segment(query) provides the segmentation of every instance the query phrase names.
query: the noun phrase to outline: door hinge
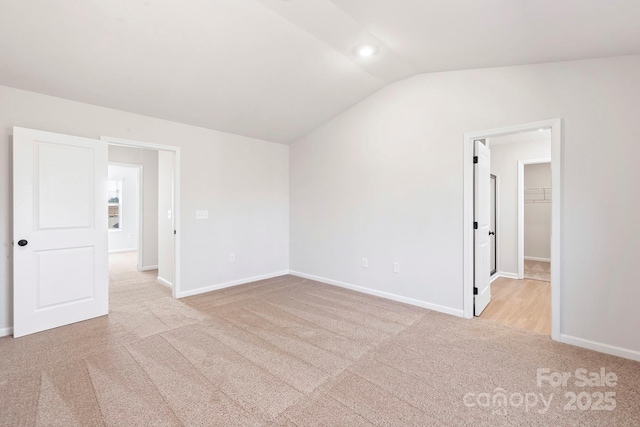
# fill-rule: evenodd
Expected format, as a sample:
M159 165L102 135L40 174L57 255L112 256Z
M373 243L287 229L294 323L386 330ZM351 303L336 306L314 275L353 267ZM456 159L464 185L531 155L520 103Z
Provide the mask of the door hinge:
M474 156L473 159L473 163L476 164L478 163L478 156Z
M173 234L176 235L177 233L175 229Z
M474 229L478 229L478 222L474 222L473 225Z
M478 288L476 287L473 288L473 293L474 295L478 295Z

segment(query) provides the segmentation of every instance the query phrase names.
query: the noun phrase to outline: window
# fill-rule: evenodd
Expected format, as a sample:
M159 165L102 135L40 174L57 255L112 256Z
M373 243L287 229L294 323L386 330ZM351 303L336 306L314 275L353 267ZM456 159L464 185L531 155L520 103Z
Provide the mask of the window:
M119 231L122 227L121 219L122 215L122 179L115 179L113 180L108 180L108 227L109 231Z

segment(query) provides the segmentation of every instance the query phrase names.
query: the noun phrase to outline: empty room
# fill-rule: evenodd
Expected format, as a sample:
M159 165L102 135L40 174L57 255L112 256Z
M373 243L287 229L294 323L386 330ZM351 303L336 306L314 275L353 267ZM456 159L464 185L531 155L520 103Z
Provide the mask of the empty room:
M182 2L131 0L0 0L0 426L277 426L640 426L640 321L637 258L640 253L640 146L637 141L640 100L640 2L629 0L514 0L437 2L428 0L190 0Z

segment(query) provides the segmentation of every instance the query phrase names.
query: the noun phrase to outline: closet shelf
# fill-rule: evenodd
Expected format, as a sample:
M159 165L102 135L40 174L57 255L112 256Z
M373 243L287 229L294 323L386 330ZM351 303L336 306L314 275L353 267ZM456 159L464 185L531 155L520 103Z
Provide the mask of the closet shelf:
M552 190L550 187L526 187L524 190L524 203L551 203Z

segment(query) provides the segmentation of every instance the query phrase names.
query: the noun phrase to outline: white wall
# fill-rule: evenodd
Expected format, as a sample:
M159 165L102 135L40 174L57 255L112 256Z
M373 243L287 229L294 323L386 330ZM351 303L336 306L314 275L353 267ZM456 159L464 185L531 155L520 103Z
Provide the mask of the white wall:
M544 259L550 259L551 255L551 222L552 216L551 203L545 202L525 202L524 207L524 256L533 258ZM524 166L524 188L551 188L551 167L550 163L545 163L541 164L532 164Z
M0 333L12 324L12 295L10 261L12 233L11 200L10 144L13 126L18 126L87 137L98 138L102 135L181 147L181 210L182 266L181 287L186 291L288 270L289 214L288 209L289 185L288 168L289 150L288 146L147 117L0 86ZM209 221L195 221L195 209L209 208ZM236 253L236 263L228 263L229 252Z
M142 184L143 198L141 211L143 216L143 228L140 234L140 239L142 243L138 249L139 251L138 256L142 258L142 268L157 268L158 262L158 214L158 151L120 146L109 145L109 161L113 162L133 164L142 166Z
M490 140L489 145L491 152L491 173L500 177L499 200L499 220L497 233L498 249L498 269L500 273L505 273L518 276L518 200L517 196L518 176L518 160L545 158L551 158L551 145L550 132L546 132L545 140L522 141L518 135L501 137L499 144L495 145L496 138Z
M121 209L119 227L118 229L110 229L108 235L108 244L109 252L137 251L138 246L139 220L139 197L138 168L134 167L115 166L110 164L108 167L108 178L111 180L122 180L122 191L120 198Z
M157 232L158 238L158 277L168 284L174 285L174 257L175 251L174 238L174 194L173 190L174 164L174 160L175 156L173 152L159 151L158 156L158 228Z
M640 194L636 185L640 180L637 113L640 109L640 56L419 75L388 86L291 145L291 270L407 297L462 313L463 295L463 134L552 118L563 118L563 187L561 332L565 340L575 336L582 345L589 345L587 340L640 353L640 333L623 325L640 324L640 313L636 308L640 295L635 257L640 251ZM360 268L361 257L369 257L369 269ZM401 274L392 273L392 262L400 262Z

